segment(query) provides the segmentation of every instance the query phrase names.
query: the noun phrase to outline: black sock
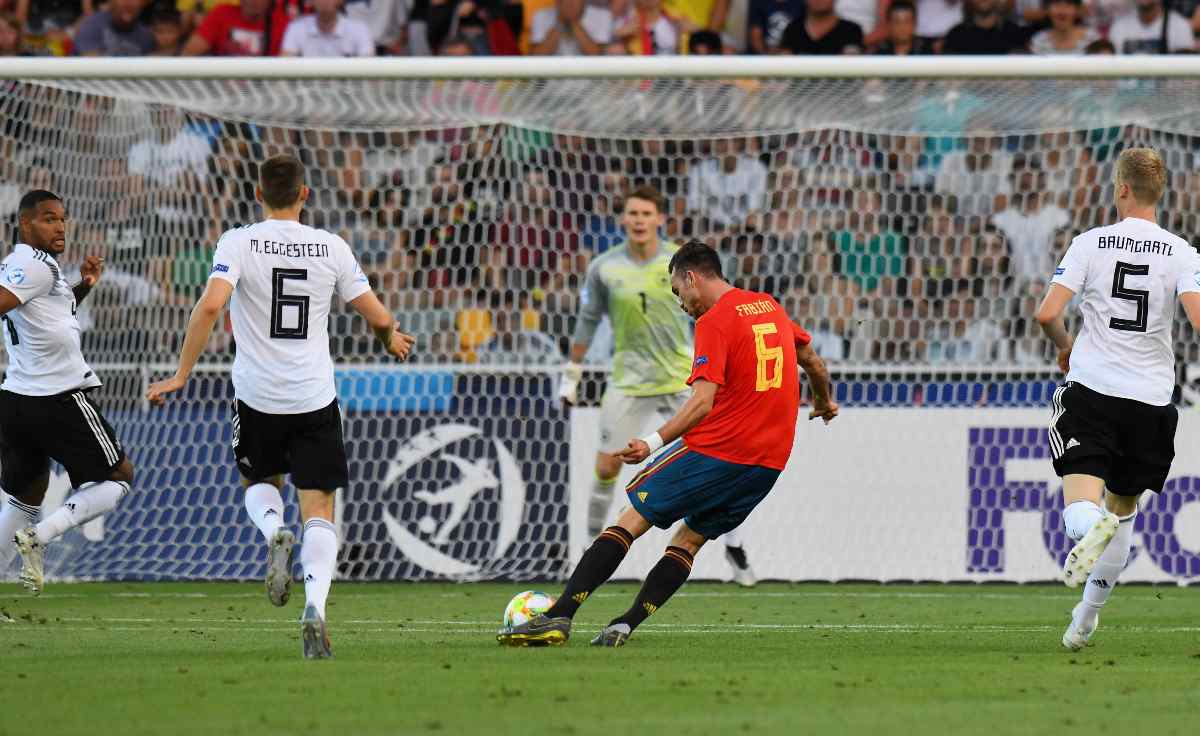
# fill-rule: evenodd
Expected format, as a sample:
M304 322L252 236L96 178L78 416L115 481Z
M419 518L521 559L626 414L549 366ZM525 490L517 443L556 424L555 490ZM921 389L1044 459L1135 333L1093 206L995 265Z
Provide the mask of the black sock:
M617 526L611 526L604 530L585 552L570 578L562 594L546 613L547 617L573 617L580 606L592 592L611 577L625 557L634 538L627 530Z
M623 623L628 624L632 630L665 604L687 579L691 571L694 556L681 547L670 546L666 550L662 558L649 573L632 607L621 616L613 620L610 624Z

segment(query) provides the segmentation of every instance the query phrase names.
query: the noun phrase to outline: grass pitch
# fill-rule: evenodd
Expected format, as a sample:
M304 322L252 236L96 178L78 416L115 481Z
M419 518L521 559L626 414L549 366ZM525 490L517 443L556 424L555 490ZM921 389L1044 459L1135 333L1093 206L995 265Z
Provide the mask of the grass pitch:
M335 661L303 661L297 623L304 595L299 584L287 609L271 608L259 584L59 584L33 600L11 585L0 585L0 647L4 680L0 735L297 734L780 734L1196 734L1200 717L1200 589L1123 587L1106 607L1092 648L1069 654L1058 643L1077 595L1059 586L763 585L747 592L727 585L692 584L640 628L624 650L590 648L591 635L631 603L634 585L607 585L582 608L571 643L563 648L516 650L497 647L493 634L515 585L335 584L329 606ZM557 595L558 585L536 586Z

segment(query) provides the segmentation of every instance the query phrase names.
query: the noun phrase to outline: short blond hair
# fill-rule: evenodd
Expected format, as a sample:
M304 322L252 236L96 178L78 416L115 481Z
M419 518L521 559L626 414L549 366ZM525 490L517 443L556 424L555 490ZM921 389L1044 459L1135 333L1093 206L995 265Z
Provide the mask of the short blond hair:
M1156 205L1163 195L1166 187L1166 168L1161 157L1154 149L1141 147L1125 149L1118 158L1116 168L1116 181L1118 185L1124 183L1129 185L1135 199L1139 204L1149 206Z

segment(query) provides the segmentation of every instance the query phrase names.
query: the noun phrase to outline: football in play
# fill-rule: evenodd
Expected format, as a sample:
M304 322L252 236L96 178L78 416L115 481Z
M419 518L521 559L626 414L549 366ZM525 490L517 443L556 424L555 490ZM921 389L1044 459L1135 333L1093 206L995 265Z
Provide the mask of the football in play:
M505 609L502 622L505 627L518 626L545 612L554 604L555 598L545 593L534 591L524 591L513 597Z

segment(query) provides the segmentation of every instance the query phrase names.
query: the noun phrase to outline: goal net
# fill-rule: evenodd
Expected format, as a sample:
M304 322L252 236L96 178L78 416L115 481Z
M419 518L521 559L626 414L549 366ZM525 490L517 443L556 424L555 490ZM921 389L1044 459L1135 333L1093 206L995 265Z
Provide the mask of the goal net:
M853 77L558 79L41 78L6 82L0 92L0 214L14 234L16 202L28 188L49 188L64 197L72 224L63 270L70 280L85 253L105 256L105 277L79 310L85 355L106 381L97 398L137 465L136 491L117 511L61 539L50 551L49 573L75 579L248 579L262 575L264 550L244 513L230 445L232 333L220 323L185 395L159 410L142 403L144 386L174 367L190 308L206 283L215 242L223 229L256 220L256 162L276 153L296 152L308 167L307 223L339 233L351 244L381 298L419 342L413 362L400 367L381 356L361 319L336 305L330 332L353 480L338 496L339 575L356 580L555 578L584 543L582 520L594 462L596 413L613 341L603 326L591 348L584 406L566 414L554 398L589 259L620 243L622 198L637 184L655 185L668 199L663 237L712 243L736 285L773 293L811 333L834 375L845 416L829 428L801 427L794 464L746 532L759 576L787 579L1040 579L1065 552L1043 429L1057 373L1031 315L1072 235L1113 220L1113 162L1128 145L1154 146L1171 172L1160 224L1197 243L1200 236L1199 81L1194 77L942 79L865 75ZM1200 485L1185 466L1139 518L1142 558L1135 579L1186 579L1200 574ZM1176 338L1183 403L1192 396L1187 370L1200 345L1189 330ZM863 558L862 541L880 533L890 540L886 560ZM621 570L635 577L662 549L647 543ZM68 481L56 467L43 512L63 502ZM696 565L701 577L727 577L719 554ZM1195 430L1185 415L1180 444Z

